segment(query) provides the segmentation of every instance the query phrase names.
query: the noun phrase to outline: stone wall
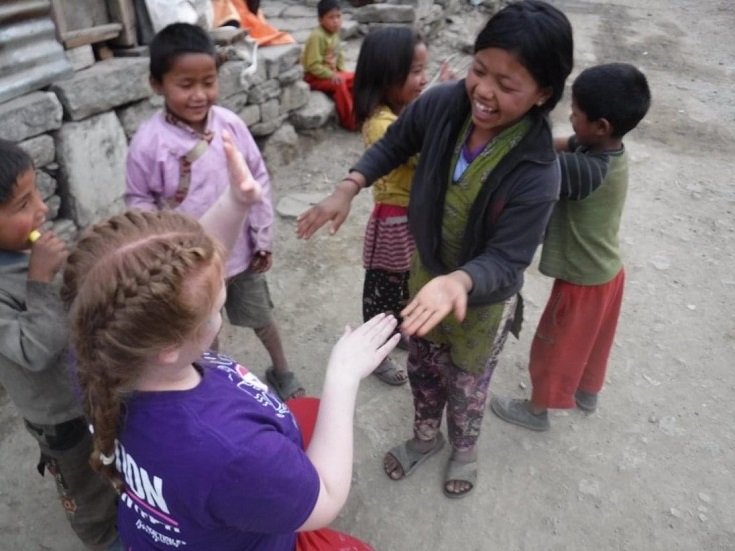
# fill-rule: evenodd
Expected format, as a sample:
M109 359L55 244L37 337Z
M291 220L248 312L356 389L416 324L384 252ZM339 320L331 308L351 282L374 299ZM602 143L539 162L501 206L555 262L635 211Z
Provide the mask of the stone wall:
M124 167L129 142L141 122L163 106L162 98L154 95L148 83L148 58L113 58L90 65L84 64L70 79L57 82L44 91L40 91L0 104L0 137L16 142L32 156L36 169L39 190L49 207L47 230L52 228L63 237L71 239L77 229L123 209ZM334 106L323 93L311 92L303 79L303 70L298 63L301 47L296 45L259 48L257 70L248 73L249 61L227 61L219 69L219 103L237 113L246 123L266 155L281 161L289 160L282 146L276 147L275 142L293 145L296 139L295 131L317 128L334 119Z
M54 83L49 88L0 104L0 137L17 142L33 156L39 189L50 210L46 229L52 228L63 237L71 238L78 228L123 209L124 167L128 144L140 123L163 106L162 98L153 95L148 82L148 59L117 57L96 63L90 45L65 52L76 70L72 78ZM219 68L219 103L235 112L243 119L258 142L268 164L289 162L298 154L296 132L316 129L335 119L333 102L321 92L310 91L303 79L303 69L298 63L302 46L295 44L259 48L255 70L236 55ZM462 0L387 0L355 9L343 2L344 16L341 34L344 40L358 37L377 25L404 24L416 26L428 36L439 32L447 15L457 10ZM302 44L316 24L316 0L274 0L263 5L268 20L279 29L289 32Z

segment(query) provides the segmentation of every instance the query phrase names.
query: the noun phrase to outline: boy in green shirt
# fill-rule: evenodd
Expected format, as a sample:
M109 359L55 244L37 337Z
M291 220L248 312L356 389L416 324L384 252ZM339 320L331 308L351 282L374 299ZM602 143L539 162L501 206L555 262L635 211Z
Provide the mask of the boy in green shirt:
M352 93L354 73L345 71L344 54L339 34L342 14L337 0L321 0L317 6L319 21L319 26L313 30L305 44L301 60L305 73L305 81L310 85L311 89L325 92L331 95L335 102L338 115L341 125L349 130L356 130L356 124L354 118Z
M650 91L645 76L633 66L625 63L610 63L589 68L579 74L572 87L572 113L570 118L574 132L572 137L555 139L562 175L560 198L547 227L539 269L545 275L555 278L553 289L538 326L530 351L529 370L533 388L530 400L495 397L491 399L491 410L503 420L536 431L549 430L548 408L578 408L592 413L597 407L597 396L603 385L621 307L625 275L618 239L621 216L628 188L628 159L623 143L624 136L638 125L647 112L651 101Z

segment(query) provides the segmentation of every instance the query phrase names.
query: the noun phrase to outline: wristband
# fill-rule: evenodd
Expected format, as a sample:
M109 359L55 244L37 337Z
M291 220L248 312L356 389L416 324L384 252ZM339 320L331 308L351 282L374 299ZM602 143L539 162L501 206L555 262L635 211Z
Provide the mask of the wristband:
M357 187L357 194L361 191L363 187L357 179L348 175L348 176L343 178L342 181L348 181L356 185Z

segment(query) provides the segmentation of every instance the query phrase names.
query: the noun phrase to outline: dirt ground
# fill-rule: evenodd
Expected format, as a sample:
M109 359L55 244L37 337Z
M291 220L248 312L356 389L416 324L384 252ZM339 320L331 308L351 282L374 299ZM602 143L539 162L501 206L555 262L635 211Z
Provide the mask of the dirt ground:
M631 157L631 186L621 233L628 277L623 312L599 412L588 416L577 410L552 412L552 431L538 434L504 423L488 412L479 445L481 475L474 495L458 502L446 499L440 490L448 448L406 480L392 483L382 472L381 459L386 450L411 434L412 405L408 387L390 388L371 377L363 383L358 399L353 487L348 504L335 525L372 543L378 551L449 550L549 551L554 550L735 550L735 380L731 364L735 348L735 261L733 255L735 192L733 177L735 105L735 9L729 0L556 0L575 26L576 71L599 62L628 61L637 64L648 76L654 99L648 118L625 141ZM323 230L307 242L295 240L293 219L278 219L275 261L269 280L290 361L311 393L319 395L326 359L343 326L360 322L361 237L371 204L370 194L362 193L342 230L332 238ZM52 481L39 478L35 471L37 451L5 396L0 394L0 550L81 550L55 501ZM299 192L328 192L363 149L359 136L336 130L303 141L310 150L288 167L271 167L276 198ZM522 397L530 392L526 364L530 341L551 284L533 265L527 270L525 327L520 341L509 340L490 388L494 392ZM429 50L435 63L453 52L457 36L470 40L486 17L468 7ZM261 374L268 365L266 355L251 333L228 328L224 340L226 350ZM557 134L570 132L568 94L554 113Z

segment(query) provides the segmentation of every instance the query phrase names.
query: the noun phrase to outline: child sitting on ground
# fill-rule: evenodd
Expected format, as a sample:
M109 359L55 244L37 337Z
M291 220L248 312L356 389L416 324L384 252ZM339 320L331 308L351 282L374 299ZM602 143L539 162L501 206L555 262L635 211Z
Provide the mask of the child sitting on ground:
M572 87L572 113L570 118L574 132L572 137L555 140L562 169L561 196L550 221L544 241L540 265L540 272L555 279L551 295L539 323L530 353L529 371L533 387L530 400L495 397L491 399L491 410L502 419L532 430L541 431L550 429L547 408L572 408L575 404L584 411L592 412L597 408L598 394L602 388L622 302L625 275L618 239L619 226L628 186L628 159L623 143L624 136L638 125L649 109L651 98L646 78L638 69L626 63L612 63L589 68L579 74Z
M378 141L407 105L420 95L427 83L426 70L428 59L427 47L417 32L409 27L390 26L378 29L368 34L361 47L355 74L354 101L356 124L361 127L366 148ZM407 303L410 260L415 248L408 225L408 202L417 159L413 158L376 182L372 188L375 205L366 229L363 248L363 265L365 269L365 279L363 289L363 320L367 321L379 313L389 313L397 317ZM406 384L407 372L388 356L373 374L390 385Z
M397 342L394 318L381 315L354 331L347 329L331 354L312 438L304 452L302 436L309 428L297 423L291 410L245 367L225 357L207 351L221 324L221 309L225 299L224 260L228 251L239 239L248 209L259 201L260 189L226 131L223 139L232 181L199 222L178 212L127 212L88 228L69 257L62 294L69 311L71 341L79 363L78 373L86 408L95 429L91 462L122 489L117 523L126 549L258 550L277 551L341 550L372 551L369 546L344 534L322 529L335 518L348 497L352 474L353 418L359 381L368 375Z
M263 189L263 201L254 206L240 238L227 260L228 291L225 306L229 320L234 326L251 327L270 355L273 366L266 371L266 378L283 399L304 396L304 389L288 365L277 326L271 315L272 304L265 275L272 265L272 227L274 218L268 174L260 152L244 122L231 111L215 105L218 89L215 47L205 30L192 25L180 23L166 27L156 35L150 45L151 83L156 93L164 96L165 108L143 123L131 142L126 165L126 202L129 207L147 210L171 209L199 217L212 205L226 185L227 173L222 137L224 129L230 132L238 149L243 153L249 168Z
M23 418L27 429L38 442L41 452L38 469L42 476L46 470L55 479L60 499L72 527L80 539L92 550L106 549L116 538L115 520L117 495L112 487L88 466L88 458L92 448L92 437L69 378L66 349L67 345L66 317L53 280L67 256L67 247L51 230L38 235L48 210L36 187L36 178L32 160L28 154L12 142L0 139L0 381Z
M348 130L356 130L357 126L354 119L352 93L354 73L345 71L344 54L339 34L341 26L341 10L337 0L320 0L317 7L319 22L319 26L312 31L305 44L301 59L305 74L304 79L310 85L311 89L326 92L333 96L341 125Z

